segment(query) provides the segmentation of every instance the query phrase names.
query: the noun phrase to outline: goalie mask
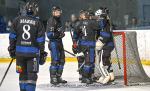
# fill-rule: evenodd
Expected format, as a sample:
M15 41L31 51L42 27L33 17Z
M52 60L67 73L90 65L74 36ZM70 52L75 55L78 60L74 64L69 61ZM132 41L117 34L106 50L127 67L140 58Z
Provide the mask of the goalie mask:
M95 16L99 16L104 12L100 9L99 9L95 12Z

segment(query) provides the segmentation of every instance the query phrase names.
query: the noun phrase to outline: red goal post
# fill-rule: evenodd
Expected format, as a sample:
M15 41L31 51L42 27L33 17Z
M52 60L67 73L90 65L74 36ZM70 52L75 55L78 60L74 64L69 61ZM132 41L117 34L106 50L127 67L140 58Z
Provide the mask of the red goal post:
M123 84L126 85L133 85L146 84L150 84L150 79L145 72L145 71L142 65L138 49L138 44L136 43L140 40L137 39L137 32L139 32L139 30L114 30L113 32L113 36L114 40L115 48L112 52L111 58L113 70L116 77L121 78L120 80L124 79L123 80ZM116 58L119 59L120 64L122 69L120 69L116 66L119 64L116 64ZM116 54L115 52L114 50L116 50Z
M122 41L122 49L123 59L123 63L124 75L123 74L124 81L124 85L127 85L127 71L126 58L126 42L125 44L126 40L126 37L125 32L113 32L113 36L121 35ZM116 42L115 45L116 47ZM114 41L115 43L115 40Z

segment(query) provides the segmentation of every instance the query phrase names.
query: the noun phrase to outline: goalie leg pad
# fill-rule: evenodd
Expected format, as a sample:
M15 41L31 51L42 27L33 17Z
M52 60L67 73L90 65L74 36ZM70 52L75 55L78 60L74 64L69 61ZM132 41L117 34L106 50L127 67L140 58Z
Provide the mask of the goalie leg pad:
M106 68L103 64L103 50L101 50L100 59L100 61L99 66L104 77L109 76L109 74Z
M111 58L111 53L112 49L110 48L106 49L105 48L103 55L103 63L109 73L110 77L111 77L110 81L114 81L115 77L114 76L112 65L111 60L110 56Z
M100 59L99 68L102 75L103 76L99 78L101 79L97 82L103 83L101 84L105 84L109 82L110 78L109 72L108 72L106 68L103 64L103 50L101 50L100 57Z
M97 50L95 52L95 63L94 76L97 77L98 80L102 75L102 73L99 66L100 59L99 55L100 57L99 52L101 51Z
M110 81L114 81L115 79L114 73L113 72L109 73L110 75Z

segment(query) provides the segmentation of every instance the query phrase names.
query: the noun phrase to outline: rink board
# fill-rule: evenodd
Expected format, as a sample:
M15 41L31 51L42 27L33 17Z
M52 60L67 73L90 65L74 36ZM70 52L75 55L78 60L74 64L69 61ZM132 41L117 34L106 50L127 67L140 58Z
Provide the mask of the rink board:
M65 58L66 62L77 62L77 58L73 57L69 57ZM11 58L0 58L0 63L9 63L11 60ZM150 60L141 60L141 63L144 65L149 65L150 67ZM50 62L51 60L51 58L49 56L47 59L47 62ZM131 63L132 65L132 61L130 61ZM115 61L112 63L117 62ZM121 59L120 62L122 62ZM113 59L115 60L117 59ZM15 62L15 61L14 60L14 62Z
M150 42L149 38L150 34L150 30L114 30L114 32L118 32L122 31L120 32L128 31L128 32L132 31L136 31L137 33L137 39L139 54L143 65L144 64L149 65L150 63ZM7 48L9 44L8 45L9 41L9 34L0 34L0 54L1 52L0 57L0 62L8 62L10 61L9 56L9 52L8 54ZM64 49L72 53L73 53L72 50L72 42L71 37L69 32L65 32L65 36L66 35L63 39ZM69 62L73 62L77 61L76 58L75 58L71 55L67 53L65 53L66 57L66 61ZM48 60L50 60L50 53L48 48L48 44L46 41L45 47L46 45L45 50L49 53L48 55L48 57L49 55Z

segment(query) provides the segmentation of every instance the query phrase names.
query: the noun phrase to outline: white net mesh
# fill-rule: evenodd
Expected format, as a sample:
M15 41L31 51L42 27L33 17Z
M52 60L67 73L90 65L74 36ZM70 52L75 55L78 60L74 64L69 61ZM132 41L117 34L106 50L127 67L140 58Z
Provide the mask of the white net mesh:
M137 47L136 32L118 32L117 34L117 32L113 34L116 36L114 36L116 47L113 51L112 54L111 60L113 64L113 66L114 72L116 77L122 77L120 78L127 77L123 79L125 80L124 81L128 82L127 83L127 85L138 84L143 83L150 82L150 79L146 74L142 66L141 61L139 57L138 49ZM118 60L119 60L121 65L121 69L119 69L118 64ZM116 48L117 52L115 50ZM118 59L117 57L118 54ZM124 40L124 44L123 42ZM125 64L126 62L126 66ZM127 73L124 73L125 72Z

